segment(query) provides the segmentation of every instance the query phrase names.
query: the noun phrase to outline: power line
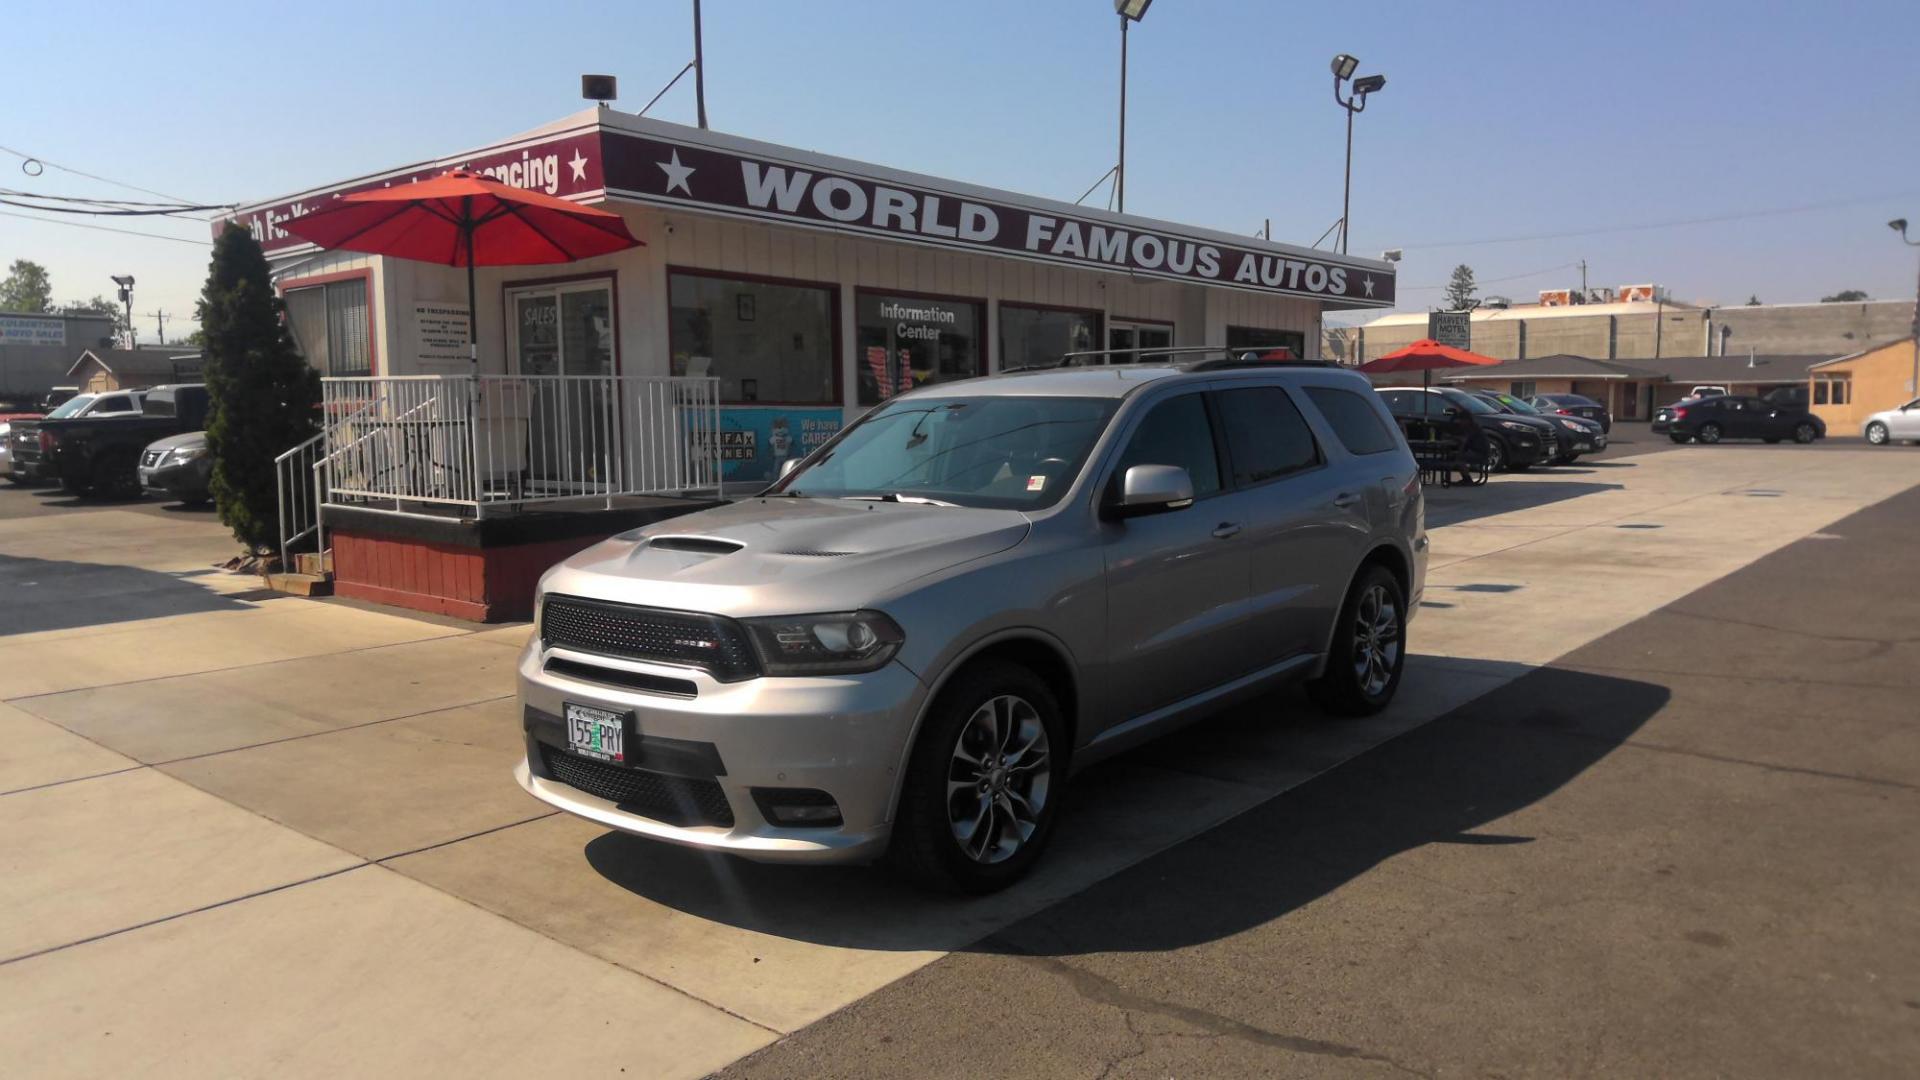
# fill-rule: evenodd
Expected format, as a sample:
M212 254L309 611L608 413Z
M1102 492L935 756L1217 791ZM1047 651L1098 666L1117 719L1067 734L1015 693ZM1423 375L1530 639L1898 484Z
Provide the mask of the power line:
M114 207L143 207L171 209L189 208L190 204L171 202L157 202L133 200L44 194L16 189L0 187L0 196L17 197L43 201Z
M23 201L11 198L0 197L0 205L45 212L92 216L129 217L169 217L186 213L225 209L225 207L184 205L165 209L130 208L106 209L45 205L36 201Z
M1752 211L1667 220L1647 223L1619 225L1550 233L1440 242L1429 242L1401 245L1403 250L1472 246L1582 237L1634 231L1643 231L1706 224L1721 223L1795 214L1883 202L1914 196L1920 192L1907 191Z
M1483 285L1523 279L1561 270L1575 268L1581 265L1575 261L1574 263L1561 264L1528 272L1487 279L1476 279L1476 285ZM1449 285L1409 285L1397 287L1402 291L1433 290L1445 290Z
M0 211L0 216L16 218L49 224L88 229L154 239L168 240L202 246L211 246L212 240L198 240L100 225L84 222L45 218L8 211Z
M51 168L104 183L183 203L190 203L196 201L116 180L50 161L4 146L0 146L0 151L10 154L22 159L21 166L23 172L30 176L36 176L40 174L27 168L31 164L37 164L46 168Z

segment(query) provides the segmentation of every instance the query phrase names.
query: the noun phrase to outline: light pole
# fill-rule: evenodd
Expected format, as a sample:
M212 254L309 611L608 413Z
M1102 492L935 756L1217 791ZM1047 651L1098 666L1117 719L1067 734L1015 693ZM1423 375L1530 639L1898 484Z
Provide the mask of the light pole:
M1127 53L1128 31L1130 23L1141 20L1153 0L1115 0L1115 9L1120 18L1121 40L1120 67L1119 134L1118 160L1115 170L1115 196L1118 212L1124 213L1126 115L1127 81Z
M135 348L135 338L132 315L132 298L135 279L132 275L112 275L112 279L118 287L118 297L125 307L127 331L127 347L130 351Z
M1387 80L1381 75L1371 75L1355 79L1346 98L1342 98L1341 89L1357 68L1359 60L1347 54L1337 54L1330 65L1334 80L1334 98L1347 112L1345 167L1343 185L1343 212L1340 226L1341 254L1347 253L1350 216L1351 158L1354 115L1364 111L1368 94L1384 89Z
M1917 278L1915 311L1910 329L1914 338L1914 356L1911 380L1907 391L1909 395L1920 395L1920 279ZM1907 235L1908 221L1902 217L1888 222L1888 226L1899 234L1904 243L1909 246L1920 247L1920 240L1911 239Z

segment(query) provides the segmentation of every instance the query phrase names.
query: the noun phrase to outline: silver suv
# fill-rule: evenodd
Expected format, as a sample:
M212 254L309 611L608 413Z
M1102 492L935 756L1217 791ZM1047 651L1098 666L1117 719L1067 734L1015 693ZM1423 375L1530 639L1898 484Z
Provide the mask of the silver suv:
M1028 870L1049 839L1069 773L1288 679L1305 679L1321 707L1348 716L1381 710L1396 692L1426 564L1425 508L1417 467L1388 412L1362 377L1333 367L1215 362L1034 371L926 387L878 406L760 496L620 534L552 568L539 583L536 630L518 666L528 756L515 775L537 799L620 831L759 859L824 862L888 859L919 883L970 892L1000 888Z

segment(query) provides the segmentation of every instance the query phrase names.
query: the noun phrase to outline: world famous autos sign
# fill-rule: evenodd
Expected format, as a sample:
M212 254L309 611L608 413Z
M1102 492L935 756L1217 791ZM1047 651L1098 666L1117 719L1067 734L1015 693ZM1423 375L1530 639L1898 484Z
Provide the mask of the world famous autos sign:
M927 181L909 182L854 174L842 162L829 167L607 128L601 132L607 195L661 205L682 205L730 214L963 249L971 249L1081 267L1340 302L1342 306L1392 306L1395 280L1392 272L1298 250L1235 244L1216 236L1193 235L1153 223L1099 218L970 193L936 190Z
M574 130L505 144L462 155L419 164L306 193L264 205L243 208L213 225L216 236L229 220L249 227L269 255L312 245L282 228L286 221L313 212L346 195L427 180L457 168L481 174L512 186L565 198L601 190L600 137L595 125L588 125Z

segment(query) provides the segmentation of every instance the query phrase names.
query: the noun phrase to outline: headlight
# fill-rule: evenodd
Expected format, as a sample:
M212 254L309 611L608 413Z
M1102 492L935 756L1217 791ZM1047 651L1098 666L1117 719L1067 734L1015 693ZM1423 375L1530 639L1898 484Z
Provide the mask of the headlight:
M887 615L872 611L852 612L740 620L747 629L766 676L785 676L862 673L880 669L897 653L905 635Z
M10 433L10 422L0 422L0 439L5 439Z
M1585 431L1584 426L1570 420L1563 419L1558 422L1566 429L1577 433Z
M1501 421L1500 426L1511 431L1527 433L1534 433L1536 430L1529 425L1517 422L1507 421Z
M204 456L208 453L208 447L204 444L196 446L175 447L169 455L172 460L178 462L184 462L194 460Z

